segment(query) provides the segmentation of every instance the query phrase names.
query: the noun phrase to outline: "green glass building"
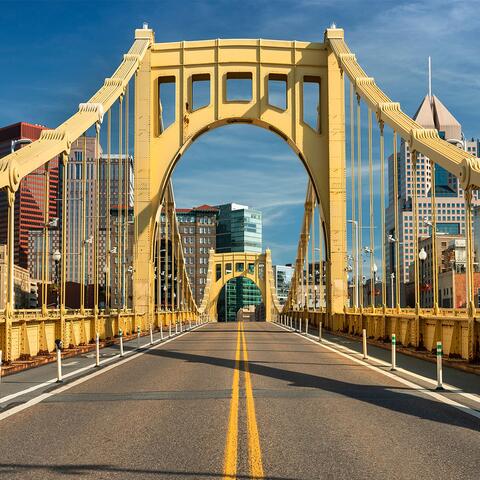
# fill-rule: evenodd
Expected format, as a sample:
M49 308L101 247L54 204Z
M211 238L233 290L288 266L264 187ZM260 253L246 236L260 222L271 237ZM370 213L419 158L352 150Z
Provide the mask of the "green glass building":
M217 223L216 240L216 253L239 252L245 252L262 253L262 215L261 211L242 205L232 203L218 206L219 211ZM250 280L246 278L237 278L227 283L226 287L221 292L217 308L219 321L235 321L238 309L252 305L258 305L262 303L261 293L257 286Z

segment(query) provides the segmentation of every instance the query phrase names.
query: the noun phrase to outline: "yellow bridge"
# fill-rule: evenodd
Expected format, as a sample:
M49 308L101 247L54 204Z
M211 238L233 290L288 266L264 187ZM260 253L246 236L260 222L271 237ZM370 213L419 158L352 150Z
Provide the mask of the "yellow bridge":
M0 320L0 347L7 362L53 348L56 337L72 346L90 343L98 333L101 339L114 337L119 331L132 332L200 318L215 321L218 292L227 280L242 274L260 286L268 320L277 321L284 318L309 319L311 325L358 335L366 328L369 338L385 339L396 333L402 344L431 350L442 339L445 353L471 361L479 356L480 330L473 298L472 194L480 185L480 163L477 158L440 138L437 131L422 128L385 95L374 80L364 72L344 40L343 29L327 28L322 42L255 40L217 40L156 43L152 29L136 29L134 42L117 69L87 102L80 104L77 112L54 130L44 130L39 139L0 160L0 186L8 192L8 226L6 308ZM196 305L186 271L171 182L171 175L186 149L200 136L213 129L232 123L252 124L275 133L288 143L305 167L309 177L293 282L286 305L279 305L273 286L270 254L210 254L209 278L203 301ZM66 263L71 252L66 241L68 193L63 189L60 246L59 308L48 308L49 258L49 212L46 206L42 261L42 310L16 310L14 298L14 249L15 195L23 178L59 155L66 176L73 142L85 145L82 178L86 181L86 134L92 128L96 138L95 169L112 167L112 121L117 121L119 162L133 149L134 189L133 229L130 236L128 206L119 204L117 246L113 248L111 203L107 203L105 249L100 248L99 211L94 212L93 236L87 236L86 213L84 209L80 242L81 285L79 309L67 309ZM387 306L385 211L385 136L387 128L392 138L395 163L400 139L409 145L416 179L416 158L422 154L457 177L465 192L467 259L467 304L464 310L441 309L438 305L438 268L434 268L434 304L432 309L420 308L419 259L414 254L415 307L407 308L401 304L400 288L399 241L394 244L397 273L393 290L394 305ZM364 304L363 296L352 306L347 283L347 226L360 220L347 219L346 143L350 140L350 173L354 180L356 165L362 169L362 108L366 110L368 121L366 144L371 177L373 142L372 125L376 121L381 166L382 251L381 306ZM118 248L118 265L126 265L125 244L133 242L133 258L127 275L119 275L114 288L125 292L112 308L112 253ZM232 101L228 94L229 80L246 79L251 85L250 99ZM162 90L168 85L175 90L174 120L166 126L163 115ZM268 90L271 80L284 85L285 109L273 105ZM86 262L93 260L93 308L86 308ZM197 82L208 82L209 102L198 109L193 98ZM318 114L313 125L304 117L306 101L315 102ZM346 135L345 81L350 85L350 132ZM414 188L413 215L415 246L418 250L418 215ZM359 175L358 198L352 197L352 210L361 209L360 190L363 180ZM304 94L306 85L315 87L319 98L309 99ZM101 161L98 154L101 138L106 141L108 153ZM100 281L105 271L105 302L100 303ZM370 179L370 228L373 229L373 198ZM397 207L394 230L399 233ZM46 193L50 175L45 167ZM362 272L353 271L358 283ZM107 193L112 180L105 178ZM132 130L134 146L128 144ZM398 175L393 184L398 193ZM102 186L96 181L97 195Z

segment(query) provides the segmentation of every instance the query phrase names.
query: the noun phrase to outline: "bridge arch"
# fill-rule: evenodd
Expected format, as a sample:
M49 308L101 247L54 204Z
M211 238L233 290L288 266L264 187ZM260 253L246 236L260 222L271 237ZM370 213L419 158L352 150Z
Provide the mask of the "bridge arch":
M136 144L135 179L136 183L135 212L138 222L138 237L135 304L138 311L152 310L153 306L148 294L152 257L146 253L151 252L160 206L174 168L187 148L200 136L211 130L231 123L246 123L269 130L283 138L300 158L310 178L322 211L327 257L329 304L333 311L342 311L347 293L343 264L346 253L346 231L344 143L343 78L336 60L324 43L295 42L260 40L211 40L209 41L153 44L143 59L137 75L136 108L140 120L136 124ZM174 85L173 121L167 126L163 120L162 89L166 84ZM274 106L269 94L269 83L272 79L285 82L285 109ZM250 85L250 99L229 99L229 83L230 79L247 81ZM193 96L196 79L208 80L209 102L200 108L195 108ZM315 125L309 124L305 113L310 102L316 102L317 112ZM306 84L318 85L318 96L314 100L306 95Z
M272 320L272 310L276 297L274 290L271 268L271 252L267 249L264 253L240 252L216 253L212 250L210 251L209 260L208 278L204 296L200 309L200 313L208 313L209 318L213 320L217 318L217 311L218 299L222 290L228 282L237 278L246 278L250 280L259 288L265 309L265 317L267 321Z

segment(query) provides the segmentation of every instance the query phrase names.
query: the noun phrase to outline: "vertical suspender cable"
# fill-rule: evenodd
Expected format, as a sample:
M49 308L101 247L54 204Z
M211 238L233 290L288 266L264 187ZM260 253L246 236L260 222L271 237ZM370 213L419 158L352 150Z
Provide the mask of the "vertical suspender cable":
M475 315L475 306L473 300L474 277L473 260L474 262L473 247L472 222L472 200L473 192L471 188L464 191L465 205L465 224L466 246L466 259L467 293L466 304L468 317L473 318ZM472 331L469 336L472 337L473 333ZM468 350L472 351L471 346Z
M124 233L123 244L123 256L124 260L123 275L123 295L125 307L128 308L128 294L129 296L128 288L130 280L126 274L127 264L130 268L129 245L129 200L130 202L129 193L130 170L129 153L129 85L127 85L125 99L125 142L124 185L124 196L125 200L124 204L125 208L123 235Z
M350 81L350 149L351 171L351 214L352 224L351 234L352 258L355 259L358 253L356 250L357 245L355 241L356 235L354 231L355 227L356 211L355 186L355 126L354 103L354 92L353 83ZM354 290L358 280L357 262L353 261L353 273L352 277ZM355 308L355 300L352 303ZM320 229L321 227L321 221L320 223Z
M374 214L373 191L373 164L372 141L372 112L370 108L368 110L368 145L369 167L369 210L370 218L369 222L370 230L370 289L371 291L370 296L371 306L375 308L375 291L376 287L375 283L374 260L375 260L374 253Z
M418 187L418 159L416 150L411 150L412 172L412 210L413 230L414 274L414 282L415 306L417 313L421 307L420 294L420 287L419 266L418 262L419 258L418 237L419 233L418 224L418 193L417 195Z
M397 134L394 130L393 137L393 158L394 180L394 218L395 258L395 304L398 310L400 307L400 242L399 219L398 196L398 162L397 149L398 147Z
M311 246L312 278L312 288L313 306L313 310L316 311L317 297L316 269L315 237L315 220L316 208L315 191L312 187L312 202L311 225Z
M319 228L318 233L319 255L319 307L323 307L324 297L323 273L323 231L321 211L320 207L320 203L318 203L318 212Z
M386 275L386 238L385 225L386 221L385 216L385 173L384 140L384 125L383 121L379 121L380 133L380 173L381 177L380 182L380 189L381 217L382 259L382 306L385 310L387 304L386 297L387 280Z
M362 162L361 139L361 99L359 95L357 95L357 172L358 180L357 178L358 190L358 231L358 243L357 247L358 251L356 253L358 257L359 270L357 280L359 284L360 295L359 304L362 309L364 301L363 278L362 244Z
M165 276L164 274L165 282L164 290L165 294L165 305L166 309L169 309L169 304L168 300L169 296L169 289L168 291L169 284L168 280L169 276L169 264L168 260L169 254L169 205L167 197L167 193L165 193L164 201L165 207L164 209L165 213Z
M94 221L93 242L93 270L94 304L94 311L98 313L99 305L99 262L98 258L99 252L98 242L99 238L99 216L100 212L99 208L100 196L100 172L99 168L100 146L100 128L101 124L97 121L96 126L96 132L95 143L94 160L95 176L93 186L95 186L95 196L93 208ZM96 331L98 334L98 325L96 325Z
M123 152L122 150L123 146L122 142L123 132L123 94L119 98L119 112L118 141L119 147L117 167L118 167L118 181L117 208L117 290L116 288L117 294L116 296L117 300L117 309L123 308L123 296L122 298L123 287L122 283L123 273L122 264L123 266L122 245L122 223L123 209L122 205L123 197Z
M107 155L106 178L107 183L106 188L106 267L105 290L105 304L107 312L110 312L111 290L110 292L111 278L111 109L109 109L107 119Z
M435 163L432 161L430 161L431 171L431 211L432 235L431 233L432 241L432 279L433 301L433 306L435 314L438 314L438 269L437 246L437 238L436 215L436 194L435 171Z
M44 212L43 238L42 261L42 312L45 316L47 312L48 296L49 267L48 269L49 259L49 191L50 183L49 162L46 162L44 169Z
M82 225L81 230L82 234L81 239L81 266L80 270L81 274L80 285L80 308L82 313L84 313L85 303L85 279L86 273L85 269L86 253L85 251L86 247L86 204L88 196L87 195L87 183L86 179L87 171L87 132L85 132L83 139L82 169L82 194L81 198L82 206Z
M61 260L62 264L61 271L60 300L60 308L63 313L65 311L66 303L66 282L67 260L67 239L66 235L67 227L67 198L68 200L67 190L69 183L69 169L68 160L69 158L67 153L63 151L62 156L62 201L61 206L62 210L61 229ZM61 335L64 335L63 330Z

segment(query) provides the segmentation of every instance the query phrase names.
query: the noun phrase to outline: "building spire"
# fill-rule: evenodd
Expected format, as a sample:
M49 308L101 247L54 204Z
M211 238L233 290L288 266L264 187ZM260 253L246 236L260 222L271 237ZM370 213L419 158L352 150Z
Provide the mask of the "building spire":
M432 57L428 56L428 92L430 103L432 103L432 75L431 62L431 58Z

